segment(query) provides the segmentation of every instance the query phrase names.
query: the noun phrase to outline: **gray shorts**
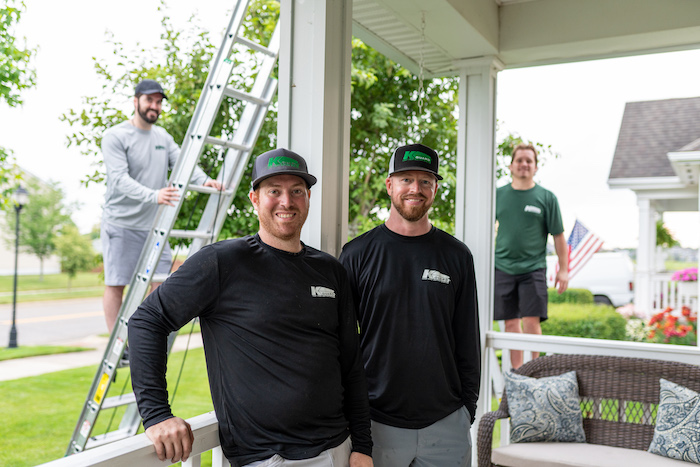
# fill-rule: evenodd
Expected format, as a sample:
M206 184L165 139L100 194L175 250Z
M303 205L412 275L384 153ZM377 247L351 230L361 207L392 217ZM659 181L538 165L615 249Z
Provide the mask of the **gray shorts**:
M110 286L124 286L130 283L139 259L142 250L150 231L131 230L113 225L102 221L101 228L101 239L103 254L105 285ZM155 271L158 274L169 274L172 262L172 256L169 243L165 241L165 246Z
M471 423L471 417L466 407L462 407L446 417L422 429L407 429L390 426L373 421L371 423L372 438L374 443L372 455L375 467L470 467L472 446L470 433Z
M547 320L548 295L546 281L546 269L542 268L525 274L512 275L496 269L494 284L495 293L494 308L494 320L502 320L518 319L525 317L539 317L541 322Z

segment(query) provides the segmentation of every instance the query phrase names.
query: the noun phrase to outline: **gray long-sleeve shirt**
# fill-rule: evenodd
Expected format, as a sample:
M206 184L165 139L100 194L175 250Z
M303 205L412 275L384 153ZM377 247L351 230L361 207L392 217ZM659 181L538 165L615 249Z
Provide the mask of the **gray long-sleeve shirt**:
M154 124L150 130L142 130L125 121L107 130L104 134L101 147L106 170L107 189L103 211L103 221L125 228L136 230L149 230L157 213L157 192L167 184L169 170L173 168L180 153L180 148L166 130ZM209 177L197 166L192 178L192 184L204 184Z

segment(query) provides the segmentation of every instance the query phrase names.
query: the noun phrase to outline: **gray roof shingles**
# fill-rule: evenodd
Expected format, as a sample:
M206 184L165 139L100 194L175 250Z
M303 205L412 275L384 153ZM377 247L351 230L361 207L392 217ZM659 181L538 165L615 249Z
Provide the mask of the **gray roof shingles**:
M673 99L626 103L615 152L608 179L671 176L676 175L666 153L684 150L694 142L700 138L700 96L695 98Z

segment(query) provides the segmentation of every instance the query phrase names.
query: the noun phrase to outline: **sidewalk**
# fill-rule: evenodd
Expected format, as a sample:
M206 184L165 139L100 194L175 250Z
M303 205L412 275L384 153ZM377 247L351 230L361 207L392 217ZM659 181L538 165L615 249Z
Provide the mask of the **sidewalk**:
M56 345L78 346L96 349L95 350L80 352L31 357L0 361L0 381L6 381L58 371L87 366L95 366L96 370L104 354L109 338L94 335L68 342L63 341ZM177 336L172 351L186 350L189 335ZM202 347L201 333L194 333L191 337L189 348L195 348Z

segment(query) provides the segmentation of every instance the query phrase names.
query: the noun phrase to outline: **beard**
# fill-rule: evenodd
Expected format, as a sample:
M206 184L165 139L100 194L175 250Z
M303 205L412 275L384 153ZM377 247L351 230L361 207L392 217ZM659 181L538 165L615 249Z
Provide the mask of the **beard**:
M294 239L300 236L302 228L307 218L308 212L304 213L299 210L291 210L287 212L296 214L294 223L280 223L275 220L275 216L269 212L258 212L258 219L260 224L260 228L272 236L280 240L286 241Z
M427 198L422 197L426 202L419 206L412 206L406 205L400 197L393 197L392 195L391 201L398 213L406 220L410 222L416 222L423 218L427 214L433 204L428 202Z
M155 110L146 108L148 109L142 110L142 109L139 102L137 110L142 119L150 124L154 124L157 120L159 116L159 112ZM151 111L155 114L155 117L148 116Z

